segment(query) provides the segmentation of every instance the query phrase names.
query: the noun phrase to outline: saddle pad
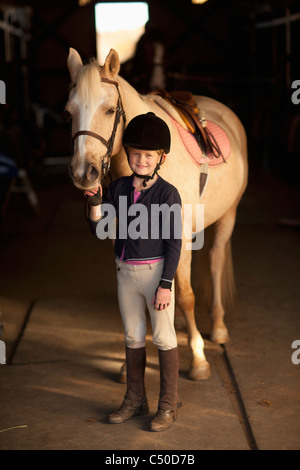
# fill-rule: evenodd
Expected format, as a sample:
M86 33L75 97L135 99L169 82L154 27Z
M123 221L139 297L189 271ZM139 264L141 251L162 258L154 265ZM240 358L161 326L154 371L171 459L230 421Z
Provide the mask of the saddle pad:
M206 156L203 156L202 151L198 144L196 139L193 134L189 131L183 128L176 120L171 117L172 120L175 125L184 144L189 153L192 160L198 166L201 164L206 163L210 166L216 166L224 163L222 156L218 157L214 157L211 153ZM231 148L229 139L224 130L219 126L211 121L207 121L207 127L211 133L214 137L220 148L224 157L225 161L229 158Z

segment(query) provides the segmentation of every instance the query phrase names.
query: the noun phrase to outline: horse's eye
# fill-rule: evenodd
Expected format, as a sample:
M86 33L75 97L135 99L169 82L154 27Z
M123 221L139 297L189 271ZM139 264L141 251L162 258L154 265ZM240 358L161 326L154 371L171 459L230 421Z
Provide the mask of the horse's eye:
M105 114L110 115L110 114L114 114L115 110L114 108L109 108L106 112Z

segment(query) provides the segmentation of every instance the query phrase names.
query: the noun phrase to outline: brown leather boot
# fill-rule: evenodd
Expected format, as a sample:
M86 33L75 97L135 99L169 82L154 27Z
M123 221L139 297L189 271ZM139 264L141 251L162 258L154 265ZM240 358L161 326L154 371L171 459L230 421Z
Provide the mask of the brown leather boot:
M146 397L145 399L140 405L136 406L130 402L124 400L119 410L111 413L107 418L107 422L111 424L118 424L130 419L131 418L138 415L144 415L149 413L149 409L147 399Z
M144 382L144 378L146 362L146 354L145 347L134 349L126 347L126 360L127 388L122 405L117 411L110 414L107 419L108 423L113 424L121 423L137 415L143 415L149 413L149 409L146 394Z
M160 393L157 413L151 423L150 427L151 431L162 431L168 429L176 419L178 402L178 372L179 368L178 347L165 351L159 350L160 378Z

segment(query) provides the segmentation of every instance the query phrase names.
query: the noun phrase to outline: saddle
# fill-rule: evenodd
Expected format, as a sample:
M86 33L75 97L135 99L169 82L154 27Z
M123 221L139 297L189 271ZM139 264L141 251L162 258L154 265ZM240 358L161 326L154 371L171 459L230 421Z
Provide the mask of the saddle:
M158 90L151 93L161 97L174 107L187 128L194 136L203 154L209 157L216 158L222 157L223 161L226 161L217 142L213 135L207 127L206 119L203 113L201 114L194 97L191 92L185 91L174 91L168 92L164 90Z

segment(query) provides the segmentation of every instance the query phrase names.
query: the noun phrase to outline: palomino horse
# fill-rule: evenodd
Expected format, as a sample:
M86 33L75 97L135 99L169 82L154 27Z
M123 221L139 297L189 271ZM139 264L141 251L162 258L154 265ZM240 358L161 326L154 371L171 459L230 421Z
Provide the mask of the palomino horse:
M210 308L212 323L211 340L220 344L228 341L228 333L224 321L224 307L223 286L230 293L234 287L233 271L225 267L231 266L230 241L236 218L236 209L247 184L247 148L245 131L237 116L224 105L212 99L201 96L195 97L200 109L204 110L207 119L215 123L224 130L230 140L230 157L227 161L211 169L206 187L200 202L199 189L200 167L194 164L179 134L174 120L155 100L153 95L141 95L119 75L120 64L117 52L112 49L108 55L102 67L94 60L84 66L77 51L71 48L67 61L72 83L69 99L66 108L72 119L72 134L74 141L74 153L70 167L73 182L78 189L85 190L96 187L108 172L111 158L110 174L113 179L131 174L126 155L122 147L122 137L125 126L136 115L151 111L164 120L169 127L172 139L171 150L160 170L160 175L179 189L183 204L204 204L204 227L213 226L213 239L208 251L209 270L203 278L211 278L212 288L212 298ZM210 367L204 353L204 341L197 328L194 313L195 297L192 287L191 271L192 251L184 248L186 242L190 242L191 237L183 233L182 251L176 275L176 312L185 318L192 358L189 374L189 378L194 380L207 379L210 374ZM195 232L195 226L191 230Z

